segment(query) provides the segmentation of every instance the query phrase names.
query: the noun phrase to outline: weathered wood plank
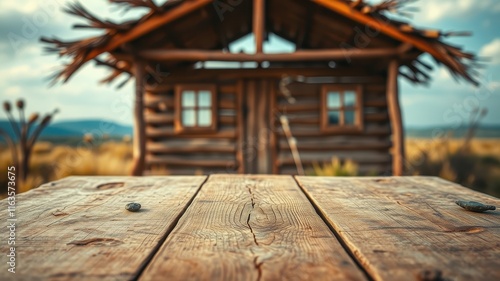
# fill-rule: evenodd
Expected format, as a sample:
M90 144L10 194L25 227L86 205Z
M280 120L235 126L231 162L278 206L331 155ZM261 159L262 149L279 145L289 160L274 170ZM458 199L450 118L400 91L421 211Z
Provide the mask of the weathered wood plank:
M442 272L443 280L500 280L500 212L496 211L481 214L464 211L453 202L458 199L478 201L499 206L499 199L483 194L437 178L418 177L406 178L340 178L296 177L298 181L327 222L337 233L365 269L376 280L424 280L418 277L426 270Z
M170 280L365 280L364 276L346 253L333 234L318 216L313 208L292 178L288 176L239 176L217 175L210 177L159 251L145 270L139 280L153 280L158 276L166 276Z
M18 263L15 276L5 270L0 270L0 280L11 280L12 276L20 280L132 280L172 228L206 178L202 176L190 177L72 177L48 184L17 196L18 205L16 231L16 252ZM123 207L130 202L139 202L142 206L141 212L133 213L129 212ZM7 212L0 212L1 228L6 230ZM0 247L5 265L8 243L2 243ZM7 209L7 200L1 200L0 205L3 211Z
M219 139L235 139L238 133L234 129L230 128L225 129L221 129L215 133L191 134L181 134L175 133L172 129L166 128L155 128L148 127L146 130L146 136L149 138L163 138L167 137L186 138L196 138Z
M188 167L211 168L222 168L229 167L227 168L237 167L237 162L233 159L222 159L222 157L217 157L217 159L206 159L209 158L205 156L201 156L194 158L192 154L188 159L187 156L166 156L152 155L148 154L146 157L146 162L149 164L155 164L172 165L176 167Z
M164 142L157 143L151 142L147 144L147 152L151 153L162 154L180 154L203 153L213 153L232 154L236 153L236 145L210 145L194 143L187 145L172 145L168 143Z
M378 126L373 125L369 126L366 126L365 130L362 133L346 131L342 131L342 135L352 135L360 137L372 137L374 136L379 137L388 136L391 131L387 126ZM340 134L337 132L322 132L319 130L315 130L315 128L311 128L298 130L299 129L292 128L292 132L293 136L297 138L306 137L313 137L318 138L328 136L337 136ZM279 136L284 137L286 136L283 130L279 129L277 133Z
M351 156L347 153L337 152L339 153L324 153L323 157L314 156L311 158L306 158L311 156L305 153L301 154L301 163L304 165L311 165L316 164L331 163L332 159L335 158L345 161L347 160L351 160L359 165L374 164L386 164L391 162L391 156L385 154L383 155L371 155L368 157L363 157L358 154ZM295 165L295 162L292 156L284 151L280 153L279 157L276 162L277 165Z
M345 143L347 144L338 144L326 142L321 142L323 141L319 140L313 143L301 143L297 144L299 151L334 151L338 152L343 151L368 151L373 150L378 151L383 150L387 151L391 146L391 142L389 141L375 143L359 144ZM282 141L278 144L281 150L290 150L289 144L285 141Z

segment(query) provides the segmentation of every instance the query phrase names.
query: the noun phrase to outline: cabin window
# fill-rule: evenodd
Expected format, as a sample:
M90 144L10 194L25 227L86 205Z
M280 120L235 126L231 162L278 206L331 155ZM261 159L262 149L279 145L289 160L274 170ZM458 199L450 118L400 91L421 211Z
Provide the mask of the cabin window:
M322 94L321 131L360 132L363 130L363 120L362 91L360 86L324 86Z
M176 87L176 113L175 128L177 133L188 132L212 132L216 131L216 126L217 122L216 117L216 95L215 86L211 85L180 85Z

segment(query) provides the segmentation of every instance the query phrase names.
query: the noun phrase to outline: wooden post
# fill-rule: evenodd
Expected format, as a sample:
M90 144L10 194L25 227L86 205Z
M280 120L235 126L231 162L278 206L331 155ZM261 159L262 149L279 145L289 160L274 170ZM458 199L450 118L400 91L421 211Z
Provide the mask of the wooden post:
M146 140L144 114L144 103L145 79L145 66L143 60L136 59L134 62L135 88L134 117L134 125L133 148L133 167L131 173L134 176L138 176L143 175L145 167Z
M391 121L393 141L393 156L392 163L393 175L398 176L403 175L404 163L404 136L401 112L399 103L398 82L399 65L398 60L394 59L390 61L388 68L387 87L387 97L390 121Z
M253 11L253 31L255 38L256 49L256 53L262 53L263 51L264 28L264 22L265 18L264 9L264 0L254 0Z

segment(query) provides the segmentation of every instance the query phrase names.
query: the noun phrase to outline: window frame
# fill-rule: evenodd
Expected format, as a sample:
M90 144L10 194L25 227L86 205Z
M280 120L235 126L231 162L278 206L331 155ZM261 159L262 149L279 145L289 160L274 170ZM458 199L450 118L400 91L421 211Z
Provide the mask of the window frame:
M175 114L174 129L177 134L188 133L213 133L217 131L217 97L216 86L212 84L180 84L175 86ZM211 103L210 107L211 111L211 126L198 126L198 116L200 109L198 105L198 95L200 91L209 91L211 94ZM184 108L182 104L182 94L186 91L191 91L195 92L195 105L191 108L196 112L195 121L195 126L191 127L184 126L182 122L182 115Z
M362 133L364 129L364 117L363 113L364 109L363 104L363 89L361 85L323 85L321 96L321 131L327 133L335 132L346 133ZM329 124L328 113L332 108L328 107L327 98L328 100L328 92L332 91L335 91L339 93L340 105L337 109L339 113L339 124L335 125ZM355 123L352 125L345 125L345 112L349 110L350 112L352 107L346 107L344 97L346 91L352 91L356 93L356 104L353 108L355 115Z

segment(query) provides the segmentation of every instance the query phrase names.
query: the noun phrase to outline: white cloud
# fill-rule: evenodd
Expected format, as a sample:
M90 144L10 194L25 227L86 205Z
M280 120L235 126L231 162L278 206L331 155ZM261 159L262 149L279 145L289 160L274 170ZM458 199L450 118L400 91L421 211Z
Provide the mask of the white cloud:
M480 56L485 57L489 59L491 64L500 64L500 38L496 38L487 44L482 47L479 53Z
M438 73L437 77L442 80L446 80L451 78L451 76L448 69L444 68L445 67L440 67Z
M22 91L22 89L18 86L13 86L5 89L5 95L9 97L16 97L20 95Z
M493 92L494 91L499 90L500 88L500 81L492 81L486 84L488 85L485 85L486 89Z
M482 11L488 11L496 13L500 13L500 1L496 0L483 0L479 1L471 0L442 0L438 1L434 0L420 0L415 4L410 6L418 7L420 12L415 16L426 23L432 23L445 18L460 18Z

